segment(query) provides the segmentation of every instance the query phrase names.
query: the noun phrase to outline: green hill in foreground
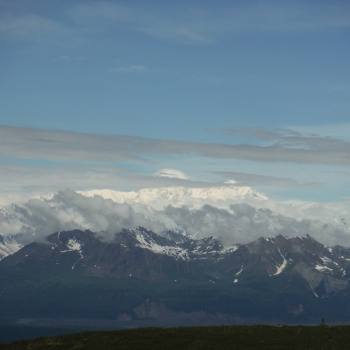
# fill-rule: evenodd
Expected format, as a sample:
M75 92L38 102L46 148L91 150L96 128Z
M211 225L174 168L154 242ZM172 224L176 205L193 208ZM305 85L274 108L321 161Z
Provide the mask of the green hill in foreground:
M159 349L165 350L177 349L260 349L276 350L287 349L315 349L319 350L324 349L330 350L337 349L350 349L350 326L336 326L332 327L322 326L311 327L297 326L292 327L288 326L277 327L269 326L228 326L226 327L204 327L161 329L154 328L107 332L91 332L55 337L49 337L32 340L0 345L0 350L7 349L33 350L46 349L61 349L67 350L92 349L101 350L116 349L120 350L127 349L150 349L154 350Z

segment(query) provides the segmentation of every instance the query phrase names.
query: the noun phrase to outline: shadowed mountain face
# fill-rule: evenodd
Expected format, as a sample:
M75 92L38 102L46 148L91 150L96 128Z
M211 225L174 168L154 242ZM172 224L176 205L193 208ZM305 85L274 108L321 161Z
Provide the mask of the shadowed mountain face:
M0 261L0 297L1 321L7 323L24 323L60 327L70 326L121 327L152 325L175 325L265 322L309 323L318 322L323 316L330 322L350 322L350 309L347 305L350 298L350 249L341 247L327 248L308 236L288 239L280 235L275 238L261 238L248 244L226 247L211 237L199 240L195 240L171 231L159 235L143 228L120 231L112 241L101 240L98 235L88 231L57 232L48 236L46 241L31 243Z

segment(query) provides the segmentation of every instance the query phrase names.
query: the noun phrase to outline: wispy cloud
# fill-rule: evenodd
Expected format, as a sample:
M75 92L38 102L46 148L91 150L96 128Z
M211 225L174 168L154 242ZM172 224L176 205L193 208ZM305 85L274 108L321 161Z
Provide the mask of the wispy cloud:
M163 8L153 9L132 6L114 2L106 2L102 1L82 4L72 8L71 15L77 22L82 23L89 21L90 24L99 19L129 28L131 30L155 37L160 38L174 39L207 44L226 36L239 33L266 32L307 32L350 28L349 19L350 8L348 4L343 3L321 3L315 4L303 1L289 2L274 1L234 3L230 6L218 7L214 10L198 8L190 3L184 8L177 10Z
M158 139L134 136L86 134L81 133L25 128L8 127L2 126L0 130L0 156L34 159L96 161L98 162L132 160L142 162L147 162L155 156L174 155L198 156L216 159L238 159L262 162L286 162L350 166L350 142L334 138L298 134L291 136L278 135L269 145L214 143L206 143L179 141L170 139ZM229 129L233 136L238 130Z
M130 64L128 65L124 65L111 68L109 71L113 73L138 73L143 72L147 70L147 68L145 65L139 64Z
M26 164L1 164L0 158L0 207L16 202L20 202L37 196L50 194L54 192L69 188L81 191L85 190L109 188L116 190L135 190L147 187L166 187L171 186L194 187L205 187L218 185L219 183L194 180L189 179L187 176L155 176L151 173L133 171L115 167L113 164L86 164L66 162L53 164L31 164L30 162Z
M270 147L278 147L290 150L294 149L299 150L321 152L323 151L328 152L336 152L340 153L349 150L350 142L339 138L327 136L323 136L313 133L306 134L292 129L274 129L270 130L262 128L229 128L224 130L225 133L234 136L238 135L243 136L250 137L257 140L265 141Z
M346 182L344 175L333 172L333 180L325 172L329 167L340 166L343 173L350 165L350 142L313 136L309 137L292 131L245 130L245 133L262 134L261 138L267 139L272 145L204 143L121 135L105 135L2 126L0 130L0 180L2 187L0 194L2 198L8 198L19 193L30 194L49 192L66 188L70 188L82 190L96 188L134 189L138 188L170 186L203 187L221 184L226 180L235 180L238 185L247 185L274 192L279 189L311 189L325 183L329 185L336 178L340 185ZM302 176L296 171L295 163L299 167L307 167ZM233 139L236 132L231 129ZM296 146L291 144L295 137ZM287 136L288 141L280 141ZM177 170L186 168L186 172ZM323 169L321 173L316 169Z
M102 21L102 25L111 24L125 28L131 31L142 33L148 36L159 38L201 43L207 43L211 41L206 31L199 30L196 25L198 17L187 8L179 13L168 9L146 9L141 6L137 7L114 2L115 3L101 1L99 2L91 2L75 6L70 9L70 16L80 25L86 25L93 26Z
M263 2L257 1L233 3L229 6L202 7L190 2L183 6L169 7L155 6L151 7L116 1L97 1L71 2L61 6L65 9L60 12L60 17L49 17L33 11L16 11L16 7L12 7L10 2L0 8L2 12L0 16L0 35L28 37L51 33L66 32L73 32L81 36L88 36L93 32L104 32L104 30L118 30L135 32L154 38L198 44L210 44L222 38L246 33L311 32L316 32L328 30L346 30L350 28L350 4L341 1L332 3L323 1L316 3L304 1L277 1L272 0Z
M307 187L320 184L315 182L304 182L293 179L294 178L273 176L258 174L241 172L227 171L218 171L214 173L221 175L228 181L233 181L238 185L244 185L264 187L266 186L277 187Z
M57 20L43 16L34 13L20 14L9 14L0 14L0 36L4 36L8 37L25 39L28 38L39 38L45 35L55 34L60 33L66 33L67 28L64 24Z
M188 180L189 178L188 174L187 176L183 171L177 169L173 169L165 168L166 169L162 169L154 173L154 177L169 178L175 179Z

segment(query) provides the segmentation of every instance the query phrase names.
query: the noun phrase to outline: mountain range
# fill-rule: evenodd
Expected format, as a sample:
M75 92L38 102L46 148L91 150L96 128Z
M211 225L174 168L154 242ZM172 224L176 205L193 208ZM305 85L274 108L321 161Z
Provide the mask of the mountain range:
M63 327L134 327L138 326L258 323L318 323L323 318L331 323L350 322L350 248L339 246L327 247L308 235L297 237L262 237L249 243L224 246L218 239L211 237L197 239L175 231L165 231L160 234L142 227L131 229L124 229L108 237L86 230L59 231L49 235L44 239L17 247L15 238L0 238L0 252L3 258L0 262L0 323Z

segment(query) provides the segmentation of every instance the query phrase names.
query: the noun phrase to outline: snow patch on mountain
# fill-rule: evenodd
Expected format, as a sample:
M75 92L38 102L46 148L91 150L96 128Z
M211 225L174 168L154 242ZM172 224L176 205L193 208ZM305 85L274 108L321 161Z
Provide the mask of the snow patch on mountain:
M332 268L322 265L317 264L315 267L316 270L320 272L332 272L333 270Z
M285 257L281 252L279 248L278 250L280 255L283 260L281 264L276 266L276 272L272 275L275 276L280 275L285 269L286 268L288 264L288 260Z
M243 264L240 269L240 270L235 273L235 276L239 276L243 271Z
M67 250L60 251L62 252L60 253L73 252L77 252L80 256L81 258L85 257L83 255L82 245L76 238L72 238L71 240L70 238L66 244Z
M160 245L153 240L147 239L146 238L143 233L136 233L136 238L138 242L137 245L138 247L149 250L157 254L159 254L171 256L177 259L186 260L190 259L189 258L188 251L179 247L175 246L166 246Z
M4 238L0 236L0 260L1 260L7 256L13 254L22 248L22 245L15 240L10 238Z

